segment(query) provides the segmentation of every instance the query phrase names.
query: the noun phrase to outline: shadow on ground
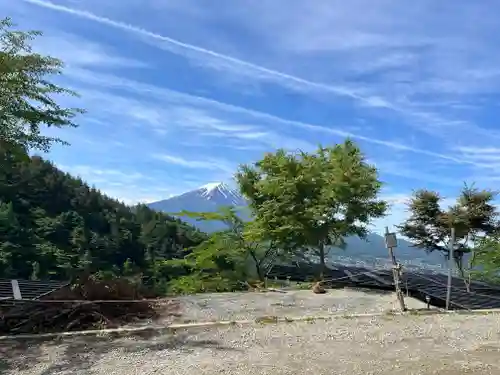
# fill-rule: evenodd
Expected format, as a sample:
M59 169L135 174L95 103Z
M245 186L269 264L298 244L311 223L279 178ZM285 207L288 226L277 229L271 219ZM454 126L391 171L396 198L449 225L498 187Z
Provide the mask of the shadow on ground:
M186 333L180 332L170 334L150 332L141 332L118 337L111 337L83 336L60 339L42 340L44 339L10 341L0 343L0 374L7 374L11 371L26 372L38 364L47 362L46 369L39 374L44 375L79 373L89 373L93 365L112 351L119 351L124 354L154 352L166 350L178 350L188 353L200 348L206 348L214 350L234 351L238 349L226 347L216 340L210 340L196 339Z
M0 374L3 374L10 369L15 367L19 371L26 371L31 367L31 363L20 360L22 356L33 358L38 358L42 355L42 351L39 345L35 342L23 340L24 341L8 341L0 342Z
M343 290L341 289L354 291L361 292L372 295L379 295L377 296L384 295L390 295L394 293L393 289L382 290L384 289L378 289L372 288L374 289L368 288L355 287L351 287L349 288L345 288L331 289L334 290Z

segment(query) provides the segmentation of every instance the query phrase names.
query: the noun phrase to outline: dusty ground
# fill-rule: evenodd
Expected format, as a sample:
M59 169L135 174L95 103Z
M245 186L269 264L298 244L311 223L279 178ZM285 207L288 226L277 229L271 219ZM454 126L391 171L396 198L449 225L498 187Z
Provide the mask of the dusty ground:
M132 336L124 338L84 337L67 338L61 341L30 342L0 341L0 373L8 375L95 374L140 375L159 374L230 374L234 375L281 374L396 374L439 374L443 375L484 374L500 375L500 315L460 315L394 316L383 314L377 317L342 318L331 321L253 325L206 329L198 329L154 336ZM312 297L305 291L288 296L280 295L282 299L289 298L298 306L276 306L263 303L270 295L254 295L225 297L215 296L200 310L191 305L191 318L222 317L236 316L242 318L259 315L283 315L276 312L287 311L288 316L303 315L305 310L324 316L321 305L331 307L332 301L345 301L340 306L349 307L351 302L359 312L384 310L395 304L391 293L382 297L383 303L372 294L361 294L350 291L342 291L346 296L332 294ZM253 299L255 309L249 313L240 310L242 302ZM189 297L188 301L201 301L201 297ZM355 305L363 301L364 306ZM295 311L301 314L289 313Z
M182 317L176 321L179 321L245 320L261 316L281 316L294 317L306 315L313 316L343 313L369 313L396 310L399 306L396 302L395 294L391 292L384 293L364 290L340 289L338 290L329 290L327 294L319 295L313 293L309 290L293 290L286 293L271 292L263 293L226 293L193 295L180 298L182 309ZM412 298L406 298L407 306L413 309L417 309L427 307L424 303Z

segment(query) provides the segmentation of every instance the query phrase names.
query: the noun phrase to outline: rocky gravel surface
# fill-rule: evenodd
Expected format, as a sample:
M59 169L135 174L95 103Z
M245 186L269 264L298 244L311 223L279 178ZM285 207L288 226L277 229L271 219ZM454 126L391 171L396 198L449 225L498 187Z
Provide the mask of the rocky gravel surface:
M372 374L437 374L444 375L483 374L500 375L500 320L498 315L476 316L457 315L397 316L383 315L378 317L342 318L334 320L297 323L267 324L181 331L174 334L123 337L114 339L101 337L74 337L55 342L1 342L0 373L8 375L95 374L104 375L161 374L178 375L191 374L272 375L335 374L363 375Z
M309 291L296 291L289 293L256 293L192 296L183 298L184 316L176 318L192 321L251 319L263 315L287 316L341 314L342 317L329 321L296 322L275 324L268 323L212 328L181 330L173 334L137 334L119 338L103 337L68 337L58 340L22 340L0 341L0 374L11 375L93 374L97 375L202 374L258 375L265 374L350 374L423 374L459 375L466 374L500 375L500 315L413 315L397 316L386 313L397 306L393 294L378 295L370 292L339 290L323 295L315 295ZM381 312L379 316L355 318L345 315L354 312ZM423 306L420 302L409 299L408 304L415 309Z
M308 290L291 290L284 293L275 292L245 293L219 293L194 295L181 297L182 315L177 321L181 322L198 321L229 320L240 320L253 319L260 316L281 316L294 317L307 315L312 316L351 313L374 313L398 309L395 294L391 292L370 291L370 290L340 289L336 290L330 290L325 294L317 295ZM413 309L417 309L427 307L424 303L412 298L406 298L407 306Z

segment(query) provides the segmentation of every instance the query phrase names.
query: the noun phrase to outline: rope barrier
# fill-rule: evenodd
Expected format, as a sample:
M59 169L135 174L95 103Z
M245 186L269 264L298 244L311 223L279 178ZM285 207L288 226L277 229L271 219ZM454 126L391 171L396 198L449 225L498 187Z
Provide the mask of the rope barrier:
M166 303L174 300L174 298L149 299L135 300L43 300L21 299L16 299L9 297L0 300L2 302L7 301L17 303L19 302L22 303L43 304L48 303L66 303L83 304L106 303L124 303L122 304L131 303Z

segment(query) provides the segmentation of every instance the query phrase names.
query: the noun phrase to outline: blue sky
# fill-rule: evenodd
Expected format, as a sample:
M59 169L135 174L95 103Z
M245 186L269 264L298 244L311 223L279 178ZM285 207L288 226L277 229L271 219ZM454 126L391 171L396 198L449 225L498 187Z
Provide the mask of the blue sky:
M129 203L160 200L213 181L228 181L239 163L255 162L265 152L277 148L312 150L319 144L334 144L349 136L358 142L370 161L378 166L385 187L382 195L393 203L391 215L376 223L377 230L399 222L406 215L403 202L415 188L432 188L452 200L465 180L481 187L496 188L500 179L500 127L497 123L500 92L499 3L495 1L393 1L327 0L196 1L188 0L53 0L0 0L1 9L24 29L42 29L44 36L36 42L35 49L65 60L67 67L59 81L81 93L81 99L63 99L63 104L81 106L89 112L78 119L79 128L55 133L71 143L71 147L55 147L48 156L63 170L77 174L106 193Z

